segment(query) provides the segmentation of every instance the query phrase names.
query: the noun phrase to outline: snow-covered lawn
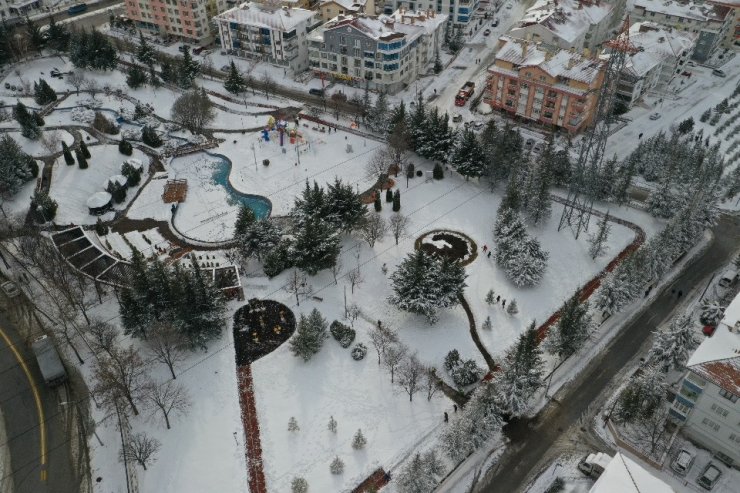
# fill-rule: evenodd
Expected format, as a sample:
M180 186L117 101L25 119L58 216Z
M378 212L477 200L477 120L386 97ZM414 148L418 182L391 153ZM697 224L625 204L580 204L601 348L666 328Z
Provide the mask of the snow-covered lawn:
M59 205L55 219L57 224L94 224L97 220L97 216L90 215L86 203L89 197L96 192L104 191L107 181L111 176L120 174L122 163L130 157L119 153L117 145L88 146L91 154L87 169L80 169L78 165L67 166L62 158L57 159L53 169L50 195ZM114 205L114 209L123 209L133 197L140 186L128 189L126 199L123 203ZM147 163L149 157L135 148L132 157ZM111 219L113 213L109 211L102 219Z
M32 140L22 136L20 132L8 132L9 135L19 144L23 151L34 157L40 157L45 156L62 150L61 143L63 141L70 145L74 142L74 138L69 132L62 130L45 130L40 138L36 140ZM46 148L45 139L49 142L58 142L51 150Z

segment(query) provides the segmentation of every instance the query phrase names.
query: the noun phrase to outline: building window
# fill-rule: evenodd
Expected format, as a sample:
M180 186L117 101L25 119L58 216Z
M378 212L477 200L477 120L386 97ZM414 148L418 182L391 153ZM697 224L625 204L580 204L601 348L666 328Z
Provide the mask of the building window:
M703 424L712 429L716 432L717 431L719 431L720 427L721 426L717 423L707 418L703 418L702 423Z
M544 112L543 115L544 118L548 119L552 119L553 115L553 113L551 112Z
M354 47L358 49L362 48L361 47L361 40L359 39L355 39L354 42Z
M690 408L677 400L674 401L674 405L673 407L680 412L684 414L688 414Z
M729 437L730 440L733 441L740 443L740 435L736 435L735 433L731 433Z
M715 413L724 417L728 416L728 410L725 409L713 403L711 407L711 408Z
M346 44L346 40L345 36L340 36L340 40L339 41L340 45L344 45Z
M734 403L736 403L739 397L726 390L720 388L719 395L729 400Z

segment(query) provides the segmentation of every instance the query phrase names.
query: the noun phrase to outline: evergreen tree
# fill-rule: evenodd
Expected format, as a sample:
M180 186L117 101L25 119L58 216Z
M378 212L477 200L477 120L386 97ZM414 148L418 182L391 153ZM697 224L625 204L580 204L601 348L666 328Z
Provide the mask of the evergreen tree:
M336 230L330 225L319 218L313 218L297 231L293 248L293 253L296 266L310 275L315 275L318 271L329 268L335 265L340 251L339 236Z
M308 483L306 479L302 477L294 477L291 483L291 493L308 493L309 489Z
M155 52L144 36L143 32L140 31L139 36L139 44L136 51L136 59L142 64L147 67L153 67L155 60Z
M476 136L472 130L465 130L457 146L452 153L450 161L452 165L461 175L465 176L466 180L470 177L478 178L482 175L485 169L485 156Z
M452 461L458 462L466 458L474 451L482 446L496 433L500 431L503 423L501 416L502 412L497 403L495 387L490 383L483 383L473 391L471 398L458 416L443 432L440 439L445 448L445 452Z
M520 337L515 347L508 351L503 364L504 368L494 383L498 403L503 412L513 417L519 417L529 410L529 400L536 390L542 385L543 363L541 357L542 353L538 345L535 322L532 322L529 328Z
M654 365L663 372L667 372L673 370L682 370L692 351L698 346L698 341L691 317L687 316L680 316L673 319L670 325L666 330L654 332L655 336L652 346L648 354L647 360L649 364Z
M515 299L512 299L508 306L507 304L506 310L509 315L516 315L518 312L518 306Z
M241 202L234 228L234 238L238 238L247 231L248 228L256 221L256 217L253 211L245 204Z
M164 82L168 83L173 84L177 82L177 72L169 61L165 60L161 63L161 77Z
M138 65L135 64L128 68L126 81L127 85L133 89L136 89L146 84L147 80L147 76L143 69Z
M420 149L423 148L426 143L425 138L429 137L425 133L425 125L427 117L425 104L423 98L420 94L413 112L410 117L409 127L411 145L411 149L421 155Z
M246 259L253 255L257 257L260 262L264 256L277 246L281 238L281 232L272 220L268 219L254 220L250 223L245 225L241 222L247 220L247 217L242 217L242 210L237 220L237 227L244 227L244 231L240 233L235 233L235 237L239 251Z
M492 330L492 322L490 316L487 316L482 325L482 329L485 330Z
M56 23L54 16L51 16L47 32L47 46L54 51L61 52L67 51L70 39L70 35L65 25Z
M446 112L443 116L439 117L436 127L436 133L431 137L433 140L433 148L434 150L431 158L441 162L445 162L449 161L451 155L455 144L459 139L458 133L449 125L449 116Z
M348 233L357 228L361 225L367 216L367 210L360 198L359 194L355 191L350 183L345 184L336 177L334 183L328 185L327 191L323 203L321 217L337 229Z
M194 295L194 303L184 305L180 301L177 318L180 322L180 329L191 349L207 349L207 343L219 337L224 324L225 300L221 291L209 280L205 279L193 254L191 260L193 267L191 275L187 276L188 281L187 289L191 284ZM173 284L172 290L175 294L177 287ZM190 299L186 295L185 300Z
M608 250L608 246L605 243L607 242L610 231L609 218L609 213L607 212L598 223L598 229L595 234L589 236L589 253L593 259L594 259L602 255Z
M344 463L337 455L333 460L330 465L330 472L335 475L339 475L343 473L344 469Z
M367 440L362 433L361 429L358 429L356 433L353 438L352 445L353 449L360 450L364 448L367 443Z
M289 419L288 424L288 431L292 432L296 432L300 430L300 428L297 421L295 417L291 416Z
M564 359L572 355L579 350L588 338L591 325L591 318L588 312L588 302L581 303L577 293L560 308L560 317L556 326L550 329L545 341L545 345L548 351L559 356Z
M117 65L117 53L115 48L107 37L98 31L94 29L89 33L83 30L73 34L70 40L70 59L75 66L79 68L88 68L96 70L113 70Z
M534 225L550 217L551 211L551 202L549 193L551 178L549 170L545 161L534 163L530 172L530 177L526 192L526 213Z
M684 120L679 124L677 128L680 133L683 134L687 134L693 130L694 126L695 123L693 118L689 117L688 119Z
M444 178L444 171L441 165L442 164L436 163L433 169L433 175L432 175L435 180L440 180Z
M42 50L46 44L46 38L42 32L40 27L26 14L25 23L25 29L27 36L27 38L30 43L31 47L40 55Z
M380 197L380 193L377 193L375 197L374 204L374 208L376 212L378 212L382 211L382 203Z
M38 83L34 82L34 99L37 104L41 106L44 106L57 100L56 92L52 89L44 79L39 79Z
M440 261L421 250L417 250L402 261L397 270L390 276L394 293L388 300L402 310L426 316L430 323L437 321L436 309L450 307L457 304L465 286L465 277L464 268L458 264L445 259Z
M710 325L716 327L724 316L725 308L717 301L710 301L706 299L702 299L701 304L701 312L699 320L704 325Z
M306 180L306 185L300 197L296 197L294 206L290 213L291 218L296 227L301 227L314 218L324 218L324 214L328 211L326 194L323 188L319 186L315 180L312 188Z
M386 93L382 90L376 99L375 104L370 111L368 117L368 124L372 130L383 135L384 135L388 132L389 124L389 106Z
M31 199L30 209L38 223L44 223L54 220L58 206L57 202L50 198L46 192L39 190L34 193Z
M507 275L516 286L532 286L538 284L546 270L549 253L541 249L539 242L534 238L525 235L523 241L518 241L510 237L504 244L506 247L502 255L500 246L497 255L497 260L502 257L502 263Z
M229 92L233 94L238 94L242 92L246 89L246 85L245 81L243 77L239 72L233 59L230 63L228 75L224 83L224 88Z
M502 201L498 209L510 209L514 211L518 211L522 208L523 199L521 189L520 175L514 169L509 175L506 191Z
M443 474L444 467L435 455L435 459L434 465L439 467L433 470L420 454L416 452L411 461L406 463L399 473L395 481L398 489L400 493L429 493L433 491L437 485L437 475Z
M128 141L124 138L122 138L118 146L119 152L127 156L131 156L133 153L133 148L130 142Z
M491 288L487 293L485 298L485 302L489 305L493 305L495 303L495 299L494 292Z
M314 308L308 317L302 314L294 336L290 339L289 344L290 349L296 357L300 357L305 361L310 360L313 355L319 352L325 339L329 337L326 330L328 325L326 320L322 317L318 310Z
M81 140L79 146L79 148L85 158L87 159L91 158L91 154L87 146L84 141L85 140Z
M86 159L83 153L80 149L76 149L75 151L75 155L78 165L80 169L86 169L88 168L88 164Z
M75 163L74 157L73 157L71 152L66 142L62 141L62 149L64 158L66 165L74 165Z
M394 193L393 196L392 212L399 212L401 207L400 198L400 190L397 189Z
M617 399L614 413L617 420L624 422L631 422L643 420L652 416L662 404L665 397L666 385L663 380L663 376L655 367L645 366L631 378L629 383L622 391Z
M37 165L31 156L22 151L21 147L17 143L7 132L0 137L0 194L6 197L16 194L24 184L33 178L33 169Z
M328 423L327 427L330 432L335 433L337 432L337 421L332 417L334 416L330 416L330 419Z
M389 203L393 202L393 190L390 188L389 187L386 191L386 195L385 200L388 204Z
M159 147L163 144L162 140L153 128L147 125L142 128L141 138L143 143L151 147L155 148Z
M193 85L195 78L200 74L200 64L193 59L188 46L184 46L183 54L179 61L177 69L177 82L180 87L186 89L190 89Z
M439 74L443 69L444 68L440 58L439 50L435 48L435 56L433 69L435 74Z
M21 125L21 135L29 139L35 140L41 137L41 131L33 114L29 112L25 105L19 100L14 107L13 112L14 119Z

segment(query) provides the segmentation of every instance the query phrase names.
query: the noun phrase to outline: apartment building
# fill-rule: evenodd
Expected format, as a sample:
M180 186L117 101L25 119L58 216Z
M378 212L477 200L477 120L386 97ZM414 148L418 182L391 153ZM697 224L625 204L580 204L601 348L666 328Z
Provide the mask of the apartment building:
M444 38L444 26L448 16L433 11L415 12L400 10L391 15L369 16L340 16L313 31L309 37L309 66L316 74L328 79L362 87L367 84L371 89L394 93L406 87L429 68Z
M557 129L562 129L575 134L583 129L594 119L599 89L603 83L605 68L604 62L552 46L506 36L499 38L499 48L493 65L489 67L486 91L483 101L495 109L520 119L532 121Z
M288 68L294 73L305 71L308 67L308 57L307 34L321 22L317 11L248 2L220 14L213 19L217 25L222 47L235 56L263 61Z
M730 9L733 19L725 37L723 45L727 48L736 50L740 49L740 1L736 0L707 0L709 3Z
M581 52L585 49L593 50L600 46L604 41L612 37L610 28L614 23L614 16L616 12L614 5L598 0L541 0L534 3L526 12L523 18L512 28L508 34L514 37L554 45L564 49L574 49Z
M471 34L472 26L474 18L479 9L480 5L479 0L386 0L384 9L384 13L388 14L401 9L408 11L433 11L438 14L445 14L452 29L462 29L465 34Z
M12 23L23 21L26 15L32 15L41 12L45 8L43 0L0 0L0 21L8 21Z
M322 21L326 22L340 15L355 15L362 14L375 15L375 0L322 0L319 6Z
M723 5L691 1L663 0L636 0L631 16L633 22L646 21L651 21L676 29L693 33L698 35L694 52L693 59L701 63L706 62L725 41L735 21L733 9Z
M156 32L164 37L169 37L191 43L198 44L205 44L213 40L217 33L210 23L211 18L229 7L227 0L125 0L126 16L136 23L137 27Z
M740 463L740 295L738 295L728 307L722 320L711 337L706 338L695 351L686 364L687 372L680 384L679 390L670 409L670 415L673 421L682 426L682 432L689 438L712 451L716 457L729 465Z
M664 89L675 79L687 77L687 62L691 59L698 34L667 28L653 22L643 22L634 24L630 27L629 36L631 42L639 51L628 55L626 62L618 83L616 96L630 107L649 91Z

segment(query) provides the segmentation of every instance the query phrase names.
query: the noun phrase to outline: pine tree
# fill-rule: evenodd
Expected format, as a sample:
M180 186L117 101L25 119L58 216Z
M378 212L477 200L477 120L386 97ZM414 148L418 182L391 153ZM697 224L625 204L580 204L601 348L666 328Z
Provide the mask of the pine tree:
M446 453L451 460L459 462L486 443L496 433L500 431L503 423L501 416L502 411L497 403L495 387L490 383L483 383L474 390L470 399L456 419L444 430L440 438Z
M175 83L177 80L177 73L174 67L165 59L161 64L161 72L160 70L162 80L167 83Z
M66 142L62 141L62 147L63 155L66 165L70 165L70 166L75 164L75 161L69 148Z
M387 203L393 202L393 190L390 188L389 187L386 191L386 195L385 200Z
M80 149L76 149L75 154L78 165L80 169L86 169L88 168L88 164L86 159L84 155L81 151Z
M691 351L698 345L698 341L691 317L687 316L680 316L673 319L670 325L666 330L654 332L655 336L652 346L648 354L647 360L649 364L658 366L656 367L664 372L683 369Z
M494 293L493 289L489 289L487 293L485 298L485 302L489 305L493 305L495 301Z
M398 489L400 493L431 493L437 485L437 480L424 461L420 453L416 453L410 461L406 463L399 473L395 481Z
M382 90L376 99L375 104L370 111L368 118L368 124L372 130L383 135L384 135L388 132L390 111L386 93Z
M177 69L177 82L180 87L186 89L190 89L193 85L195 78L200 74L200 64L193 59L188 46L184 46L183 55L179 61Z
M321 270L329 268L335 265L340 251L339 238L337 231L324 221L318 218L310 219L296 234L293 252L296 266L310 275L314 275Z
M337 455L333 460L330 465L330 470L331 474L338 475L342 474L344 470L344 463Z
M224 88L229 92L233 94L239 94L246 89L246 84L243 77L239 72L233 60L230 63L229 72L227 78L224 83Z
M606 315L610 315L616 313L623 307L634 299L634 292L633 283L628 271L621 264L604 278L598 291L595 297L595 306Z
M328 423L327 427L330 432L335 433L337 432L337 421L332 417L334 416L330 416L330 419Z
M256 221L255 215L251 208L249 208L246 204L242 203L240 206L234 228L234 238L238 238L240 235L244 234L249 227Z
M79 148L82 153L84 157L84 158L89 159L91 158L91 154L87 146L84 141L85 140L81 140L80 143Z
M360 450L364 448L367 442L367 441L362 432L359 428L353 438L352 445L353 449L358 450Z
M551 182L551 175L546 161L540 161L532 166L530 173L531 175L526 192L527 203L526 210L528 216L534 225L550 217L551 212L551 203L549 190Z
M433 175L432 175L435 180L440 180L444 178L444 171L441 165L442 164L436 163L433 169Z
M548 351L559 356L564 359L572 355L580 349L588 338L591 325L591 318L588 312L589 306L587 301L581 303L579 299L579 293L577 293L563 304L560 310L560 317L556 326L550 329L545 341L545 345Z
M376 212L381 212L382 210L382 203L380 197L380 193L378 192L375 197L374 202L374 208Z
M507 413L513 416L520 416L526 412L529 406L528 401L533 394L542 384L543 364L537 336L536 323L533 321L527 330L519 338L515 347L507 352L503 365L503 370L494 384L497 391L497 401L502 409Z
M589 235L589 253L593 259L594 259L604 254L608 250L608 246L605 243L607 242L610 231L609 218L609 213L607 212L598 223L598 229L596 233L592 235Z
M428 137L425 133L425 125L427 117L425 104L423 98L420 94L411 117L410 115L409 129L411 140L411 147L417 154L422 155L419 149L425 145L425 137Z
M509 256L503 260L503 266L507 275L516 286L532 286L538 284L542 278L547 267L547 261L549 257L549 253L541 249L539 242L534 238L525 236L520 242L510 237L506 243L505 254ZM499 245L499 253L501 249Z
M142 32L139 32L139 44L137 48L136 54L136 58L139 62L145 66L150 67L154 66L155 58L155 51L147 41Z
M309 489L308 483L306 479L302 477L294 477L291 483L291 493L308 493Z
M640 421L651 417L661 406L665 398L666 386L663 379L663 375L655 368L650 366L644 366L635 376L631 378L629 383L618 396L614 412L616 420L624 422L631 422Z
M487 316L482 325L482 329L487 330L492 330L492 322L490 316Z
M128 141L124 138L123 137L119 143L118 148L120 153L129 156L131 156L133 152L133 148L130 142Z
M724 316L725 308L717 300L711 301L704 299L701 302L701 313L699 319L702 324L705 325L717 326L723 317Z
M39 83L34 83L34 98L37 104L42 106L53 102L57 100L57 96L55 92L44 79L39 79Z
M306 180L305 187L300 197L296 197L294 206L290 213L291 218L296 227L301 228L308 222L316 218L324 219L325 215L328 211L326 194L323 188L319 186L315 180L312 188Z
M155 148L159 147L163 144L162 140L153 128L147 125L142 128L141 138L143 143L151 147Z
M248 258L254 255L259 261L277 245L281 239L282 233L272 220L266 218L259 220L253 220L248 224L244 225L244 231L240 233L235 232L235 238L237 242L237 247L244 258ZM248 213L240 211L236 227L242 228L242 222L248 220Z
M0 137L0 194L7 196L13 195L18 192L23 185L33 178L33 167L37 165L34 159L23 151L17 143L7 132Z
M47 39L47 46L54 51L62 52L67 51L70 39L70 35L65 25L56 23L55 19L51 15L49 26L47 32L48 36Z
M288 424L288 431L292 432L296 432L300 430L300 428L295 417L291 416L289 419Z
M457 171L467 179L471 177L477 178L481 176L485 169L485 156L483 151L475 134L472 130L465 130L457 146L452 153L450 162Z
M13 115L15 119L21 125L21 135L29 139L35 140L41 137L41 131L37 122L33 114L29 112L25 105L20 101L18 101L13 110Z
M314 308L308 317L302 314L294 336L290 339L289 343L290 349L296 357L301 357L304 361L308 361L315 354L319 352L323 344L324 340L328 338L327 329L328 324L318 311Z
M136 89L146 84L147 80L147 76L143 69L138 65L135 64L128 68L126 81L127 85L133 89Z
M512 299L506 309L508 314L510 315L514 315L518 313L518 307L515 299Z
M399 212L401 207L400 198L400 190L397 189L394 193L393 198L392 212Z
M362 202L358 193L355 191L350 183L345 184L336 177L334 183L328 185L326 194L323 201L323 207L321 207L320 217L327 221L337 229L348 233L358 228L363 222L367 216L367 209Z

